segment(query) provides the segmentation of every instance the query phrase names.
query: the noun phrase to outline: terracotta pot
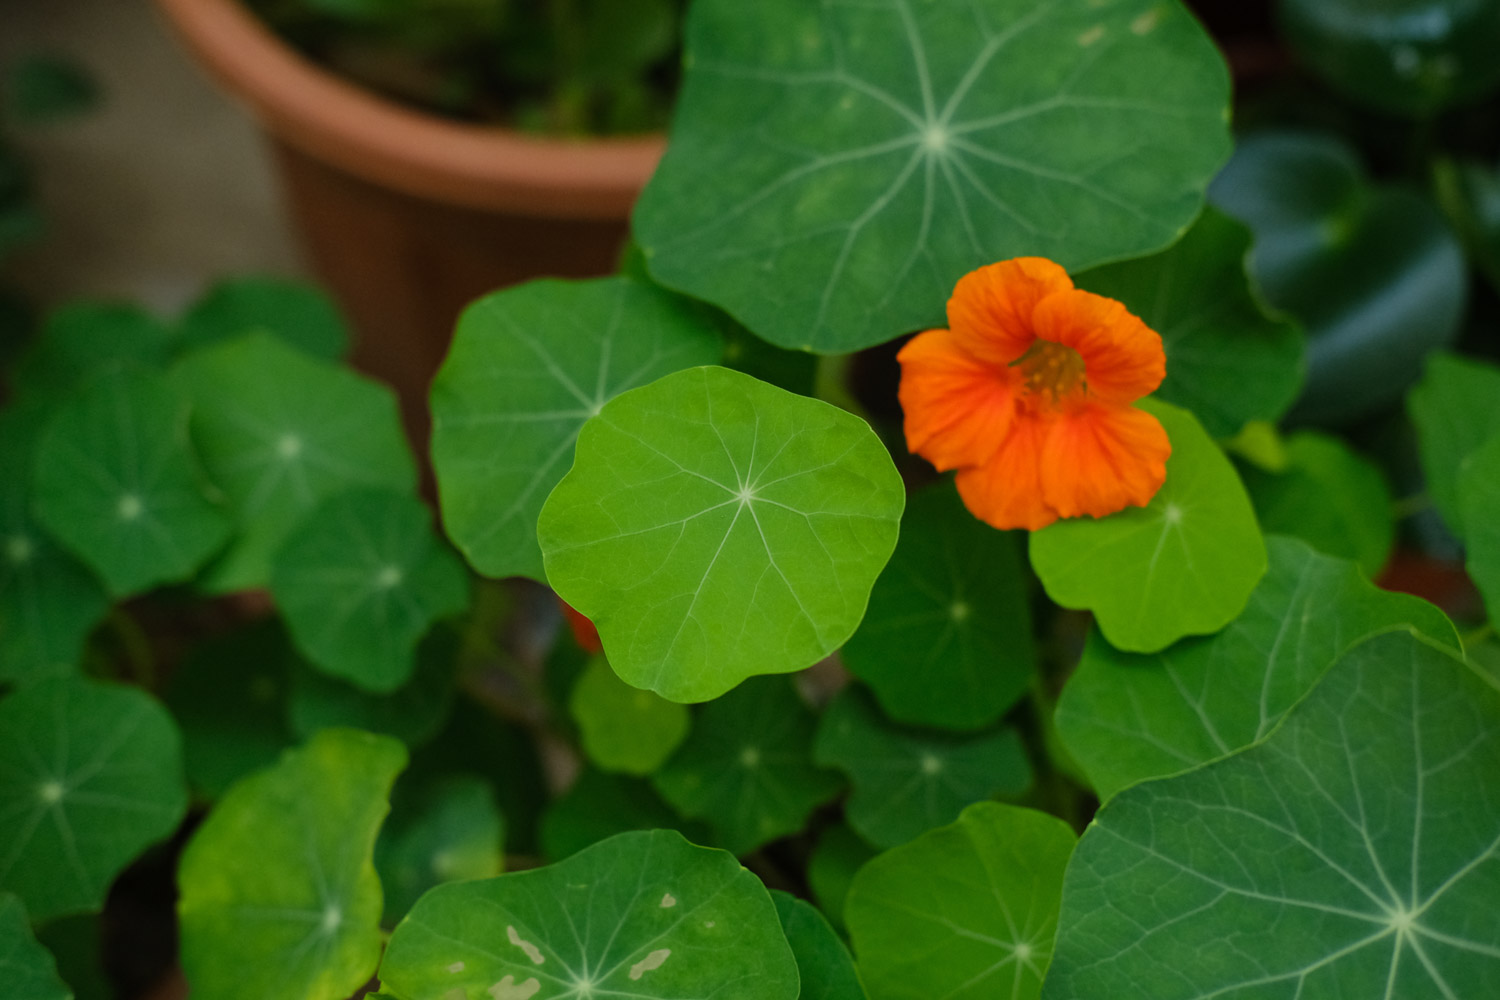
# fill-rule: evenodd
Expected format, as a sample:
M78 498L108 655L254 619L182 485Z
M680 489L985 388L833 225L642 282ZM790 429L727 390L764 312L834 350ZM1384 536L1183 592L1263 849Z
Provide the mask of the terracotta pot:
M287 200L315 271L342 304L357 334L353 363L396 387L413 440L425 443L427 430L426 389L447 348L456 315L467 302L498 287L541 276L589 276L611 272L626 236L629 210L664 149L663 137L587 140L542 139L502 129L461 124L422 114L375 96L317 67L287 46L235 0L155 0L183 40L220 83L248 106L271 138Z

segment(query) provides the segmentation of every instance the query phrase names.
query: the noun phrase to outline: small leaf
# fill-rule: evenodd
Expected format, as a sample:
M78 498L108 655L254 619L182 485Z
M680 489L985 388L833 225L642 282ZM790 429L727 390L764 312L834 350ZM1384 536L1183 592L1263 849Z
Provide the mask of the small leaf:
M437 620L467 607L470 585L460 560L434 534L428 509L414 497L383 490L354 490L335 495L317 506L284 541L273 560L270 586L299 650L317 667L373 693L389 693L407 682L415 667L417 642Z
M687 740L651 780L663 797L685 816L708 820L729 850L739 855L773 839L801 829L816 806L834 797L843 785L836 773L816 766L811 755L815 719L786 678L766 677L752 679L701 709Z
M569 703L570 712L578 724L583 748L590 760L603 769L643 776L655 771L672 753L687 735L690 722L689 711L685 706L666 700L651 692L632 687L621 681L603 658L595 658L574 685Z
M262 330L315 357L332 361L341 360L348 351L349 332L336 304L318 287L298 281L262 276L235 277L218 282L193 303L179 322L178 337L182 350L196 349Z
M446 530L478 571L489 576L525 575L544 581L542 554L536 543L536 519L549 493L569 468L579 428L611 398L681 368L712 363L719 358L720 345L709 309L656 287L624 277L581 282L536 281L491 294L470 305L460 318L448 355L432 386L433 454Z
M180 739L172 719L160 705L139 690L74 678L49 678L0 699L0 802L6 803L0 830L0 892L15 892L36 922L61 914L100 910L113 878L150 845L175 831L187 807Z
M552 861L558 861L618 833L634 830L677 829L692 843L709 843L711 835L703 824L680 818L647 781L601 771L585 766L570 789L550 806L542 820L540 835L544 855Z
M789 672L807 667L840 646L860 623L872 584L895 545L905 490L887 452L865 422L828 404L791 394L726 368L706 367L679 372L616 398L586 424L578 439L576 463L547 500L537 527L550 582L564 600L596 623L611 665L626 682L676 701L701 701L718 696L750 675Z
M852 686L832 702L820 723L814 755L819 764L839 768L849 775L853 786L845 808L848 823L875 847L889 848L906 842L927 830L953 821L966 805L996 795L1020 795L1032 784L1031 768L1017 733L1010 728L964 736L907 729L884 720L866 693Z
M398 782L390 816L376 841L375 862L384 893L385 923L395 925L427 890L443 882L492 877L503 871L504 822L488 783L475 776L453 776L432 784L412 785L405 781Z
M1350 562L1320 555L1296 539L1269 536L1270 569L1252 594L1244 612L1222 632L1209 637L1186 639L1150 657L1120 651L1091 634L1080 664L1064 688L1056 712L1057 724L1069 751L1087 771L1101 799L1109 799L1122 788L1148 778L1176 773L1242 748L1265 737L1350 645L1378 631L1405 624L1458 651L1459 638L1444 614L1420 599L1375 588Z
M903 723L973 730L994 721L1026 692L1032 679L1034 655L1025 580L1012 536L993 530L967 513L950 482L915 493L909 500L895 552L871 592L869 608L859 628L842 649L841 658L850 671L870 684L887 714Z
M1266 567L1266 548L1245 490L1228 460L1189 412L1148 400L1141 405L1163 422L1172 444L1165 483L1146 508L1130 508L1102 519L1082 518L1060 521L1030 536L1031 562L1051 598L1064 607L1092 609L1106 638L1118 648L1144 653L1162 649L1183 636L1216 632L1238 615Z
M958 820L878 856L860 870L851 888L845 910L861 977L872 1000L930 1000L939 996L961 1000L1035 1000L1053 947L1064 870L1077 838L1065 823L1044 813L984 801L966 808Z
M24 907L16 896L0 892L0 983L5 984L6 996L12 1000L73 1000L74 994L58 976L56 962L46 948L36 940L30 927Z
M382 892L371 858L392 782L406 763L406 753L398 741L350 730L323 730L303 747L287 751L275 766L242 780L222 798L189 842L179 866L181 961L192 994L224 1000L332 1000L349 995L368 980L380 958Z
M827 921L814 907L784 891L773 890L771 894L785 935L797 961L801 984L798 1000L867 1000L849 952Z
M1461 468L1457 483L1459 508L1467 534L1466 568L1482 593L1490 623L1500 621L1500 519L1496 515L1500 508L1500 431L1468 455Z
M1489 919L1500 884L1500 690L1449 652L1409 632L1378 636L1345 654L1261 744L1196 769L1124 790L1100 811L1079 844L1066 878L1057 947L1043 995L1047 999L1150 996L1154 1000L1224 997L1482 997L1500 995L1500 923Z
M406 997L487 996L507 1000L536 997L546 983L547 997L595 992L627 998L675 998L712 995L717 1000L797 1000L798 970L765 887L726 852L693 846L674 831L627 832L547 867L485 880L441 885L422 898L392 936L379 976L385 989Z
M1440 352L1429 359L1423 378L1407 395L1407 410L1417 430L1420 460L1427 490L1448 528L1461 538L1466 531L1460 515L1459 486L1460 471L1469 455L1500 430L1500 367L1481 361Z

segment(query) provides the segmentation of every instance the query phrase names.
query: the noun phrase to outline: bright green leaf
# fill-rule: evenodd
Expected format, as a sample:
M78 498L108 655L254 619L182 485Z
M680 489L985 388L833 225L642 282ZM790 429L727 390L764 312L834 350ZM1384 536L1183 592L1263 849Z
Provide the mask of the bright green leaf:
M536 519L548 495L570 466L578 430L614 396L682 368L716 362L721 350L710 309L643 282L618 277L584 282L538 281L497 292L470 305L460 318L448 356L432 387L433 454L446 530L480 573L490 576L524 575L544 581L542 554L536 543Z
M755 678L700 709L687 740L651 780L657 789L682 815L707 820L719 835L724 846L737 855L802 828L815 807L835 796L844 784L836 773L816 766L811 755L815 718L786 677Z
M231 526L221 510L206 497L188 440L188 403L163 376L136 371L117 370L98 378L60 403L37 445L34 460L34 504L38 518L56 538L99 573L116 597L130 596L159 584L186 580L228 538Z
M235 338L242 334L263 330L315 357L336 361L344 357L348 349L349 333L338 308L324 291L307 283L274 277L250 276L226 279L214 285L191 306L179 322L178 336L182 349L195 349Z
M8 893L0 893L0 984L4 984L7 1000L73 1000L73 993L58 976L56 963L51 954L33 936L24 907L18 898Z
M573 784L562 797L551 804L542 820L540 834L543 852L547 858L557 861L620 832L661 828L679 829L690 842L705 844L710 842L711 834L700 822L683 820L660 797L652 786L644 780L604 772L585 766Z
M953 821L968 804L997 795L1021 795L1030 785L1033 773L1017 732L1009 728L965 736L908 729L885 720L866 693L851 686L829 706L820 724L814 754L817 763L843 770L851 777L852 789L845 808L847 822L876 847L892 847L908 841L927 830Z
M1347 652L1265 740L1245 751L1182 774L1128 788L1102 809L1080 843L1066 878L1058 943L1043 996L1049 1000L1196 1000L1203 997L1398 998L1476 998L1500 995L1500 923L1492 919L1500 887L1500 690L1449 652L1404 631L1377 637Z
M180 864L178 909L183 969L193 995L218 1000L341 1000L367 981L380 958L382 890L371 858L392 782L407 760L399 741L351 730L323 730L303 747L287 751L275 766L242 780L221 799L188 844Z
M1430 357L1423 378L1407 395L1407 409L1418 434L1419 454L1427 491L1449 529L1461 537L1466 532L1460 514L1458 481L1465 459L1485 441L1500 432L1500 367L1475 359L1442 353Z
M407 913L422 894L434 886L449 881L493 877L503 870L504 821L488 783L476 776L453 776L432 784L410 785L406 780L397 783L390 816L376 841L375 864L383 887L386 923L393 924Z
M429 633L417 646L415 672L402 686L387 694L375 694L316 670L298 656L292 674L288 717L294 734L305 739L321 728L349 727L396 737L412 749L431 740L441 729L452 706L459 649L456 635L451 630L439 629Z
M842 931L845 927L844 914L845 900L856 871L879 852L845 825L839 824L827 828L821 835L808 860L807 875L809 886L820 907L833 925Z
M317 506L286 538L273 560L270 587L297 646L316 667L374 693L390 693L409 680L416 665L416 647L423 634L440 618L462 611L468 603L469 581L459 558L434 534L428 509L415 497L382 490L357 490L337 494Z
M850 954L829 923L812 905L780 890L773 890L771 894L786 937L797 961L801 982L798 1000L866 1000L866 994L860 982Z
M973 730L994 721L1028 690L1033 673L1034 653L1025 579L1013 539L970 516L950 482L916 493L909 499L895 553L873 588L866 618L841 651L843 661L850 671L870 684L887 714L903 723Z
M1228 79L1222 60L1200 27L1175 0L1105 0L1085 5L1006 0L971 6L886 0L857 4L815 5L793 0L695 2L686 30L686 72L669 150L636 208L633 226L657 280L720 305L772 343L824 352L848 351L941 323L943 303L962 274L1001 258L1041 254L1073 269L1148 252L1173 242L1197 212L1206 183L1227 155Z
M505 1000L596 992L623 998L680 998L712 995L717 1000L797 1000L799 976L771 900L759 880L723 851L692 846L674 831L626 832L547 867L484 880L439 886L422 898L392 936L380 973L384 988L406 998L454 997Z
M291 530L326 497L354 487L381 487L409 491L416 486L416 472L391 390L334 364L309 357L264 330L193 353L176 367L174 377L192 399L191 435L210 477L226 496L240 531L228 551L209 568L207 585L216 592L267 586L273 554Z
M904 498L903 485L883 445L863 421L823 402L799 397L728 369L708 367L679 372L610 401L581 431L574 466L549 497L537 527L550 582L560 595L597 625L610 663L625 681L677 701L701 701L718 696L750 675L796 671L828 655L848 638L863 616L870 588L894 547Z
M688 734L690 715L686 706L666 700L651 692L632 687L621 681L601 656L594 659L574 685L569 703L570 713L578 724L583 748L590 760L603 769L643 776L655 771L671 754Z
M1458 503L1467 536L1466 566L1469 574L1480 589L1491 623L1500 622L1500 515L1500 459L1500 431L1474 450L1463 463L1458 478Z
M1242 748L1265 737L1350 645L1376 632L1405 624L1458 651L1458 635L1442 612L1418 598L1377 589L1349 562L1318 554L1296 539L1269 537L1270 569L1252 594L1244 613L1218 635L1184 640L1152 656L1120 652L1095 634L1091 635L1080 664L1064 688L1056 713L1057 724L1070 752L1087 771L1101 799L1109 799L1126 786L1153 777L1176 773Z
M880 855L860 870L850 891L845 910L860 972L871 1000L1035 1000L1053 947L1064 870L1077 838L1065 823L1044 813L984 801L968 807L957 821Z
M183 776L180 738L171 717L156 701L136 689L73 678L48 678L0 699L0 842L0 892L15 892L35 921L67 913L100 909L113 878L148 846L174 832L186 809L187 797Z
M1141 652L1160 650L1183 636L1215 632L1237 616L1266 568L1266 549L1248 498L1231 464L1189 412L1148 400L1141 405L1160 419L1173 445L1165 483L1146 508L1130 508L1102 519L1082 518L1060 521L1030 536L1031 562L1051 598L1063 607L1091 609L1106 638L1118 648Z
M1251 239L1247 228L1210 207L1178 242L1160 254L1092 270L1077 276L1077 286L1121 301L1162 337L1167 359L1165 380L1158 391L1159 398L1192 410L1215 439L1235 435L1251 420L1276 421L1296 399L1303 378L1303 338L1295 324L1268 316L1248 282L1245 265Z

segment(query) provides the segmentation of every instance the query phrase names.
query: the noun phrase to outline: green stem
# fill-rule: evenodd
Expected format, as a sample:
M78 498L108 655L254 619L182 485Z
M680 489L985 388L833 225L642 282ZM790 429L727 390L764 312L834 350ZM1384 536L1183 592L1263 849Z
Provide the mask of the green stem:
M154 689L156 678L155 658L148 636L137 621L120 606L115 606L111 611L108 622L123 651L127 668L124 678L147 690Z
M816 397L855 415L873 424L864 408L848 388L848 374L854 356L850 354L818 355L814 379L814 393Z
M1488 621L1461 636L1461 644L1466 651L1472 647L1481 643L1495 635L1496 631L1494 624Z
M1391 514L1394 520L1400 521L1421 514L1433 507L1433 501L1430 495L1424 491L1393 501L1391 508Z

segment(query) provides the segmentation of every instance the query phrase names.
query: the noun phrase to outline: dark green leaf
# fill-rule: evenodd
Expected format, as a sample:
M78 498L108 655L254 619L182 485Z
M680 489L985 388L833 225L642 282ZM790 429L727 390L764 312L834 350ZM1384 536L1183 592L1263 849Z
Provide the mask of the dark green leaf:
M73 1000L73 994L58 976L55 962L51 954L33 936L25 910L18 898L8 893L0 893L0 984L4 985L7 1000Z
M487 781L471 776L455 776L431 785L412 785L405 780L397 783L391 814L376 843L375 862L384 891L385 923L393 924L407 913L422 894L436 885L450 881L492 877L503 871L504 822Z
M299 658L293 671L288 715L293 732L300 738L308 738L319 729L344 726L391 736L414 748L434 738L444 725L453 701L458 652L457 636L450 630L439 629L429 633L417 646L415 672L402 686L387 694L373 694L316 670Z
M851 883L858 869L879 852L846 826L841 824L827 828L820 837L809 859L807 875L810 889L832 924L841 930L845 929L844 912L845 900Z
M348 349L349 333L338 308L326 293L314 286L293 280L269 277L239 277L220 281L193 304L179 322L178 335L182 349L197 349L258 331L268 332L315 357L336 361L344 357Z
M798 1000L866 1000L866 994L860 983L853 961L847 949L824 917L808 903L780 890L774 890L771 894L786 937L797 961L801 983Z
M1466 568L1481 591L1491 624L1500 621L1500 515L1500 459L1500 433L1497 433L1471 453L1461 467L1457 483L1459 508L1467 534Z
M125 362L156 369L165 363L172 345L172 332L165 324L138 306L124 303L85 301L63 305L48 315L36 341L18 362L13 381L19 395L30 398L56 398L79 386L90 377Z
M1428 362L1424 377L1407 395L1407 410L1417 430L1420 458L1427 491L1449 529L1459 536L1466 534L1460 514L1458 483L1461 469L1469 455L1494 434L1500 433L1500 367L1477 360L1449 354L1436 354Z
M569 790L550 806L542 820L541 837L543 852L550 860L557 861L620 832L661 828L678 829L692 843L709 844L711 835L701 823L683 820L659 796L652 786L644 780L608 773L585 767Z

